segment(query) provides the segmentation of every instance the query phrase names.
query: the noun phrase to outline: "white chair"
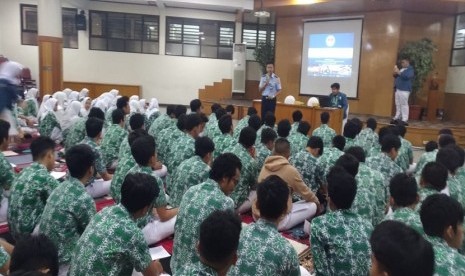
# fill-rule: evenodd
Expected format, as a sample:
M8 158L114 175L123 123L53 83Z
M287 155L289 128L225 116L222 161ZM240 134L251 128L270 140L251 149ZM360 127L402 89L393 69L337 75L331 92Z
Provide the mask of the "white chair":
M295 102L295 97L291 95L289 95L285 98L284 103L287 104L294 104Z
M319 102L318 98L314 97L311 97L307 102L307 106L312 107L319 106Z

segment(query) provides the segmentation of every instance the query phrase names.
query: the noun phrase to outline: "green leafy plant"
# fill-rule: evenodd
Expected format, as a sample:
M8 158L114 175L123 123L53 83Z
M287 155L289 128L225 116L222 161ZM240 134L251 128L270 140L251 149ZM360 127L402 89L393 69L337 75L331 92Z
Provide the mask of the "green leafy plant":
M260 42L256 48L253 54L255 59L260 65L262 69L262 72L265 73L266 71L266 66L268 62L273 62L274 60L275 50L274 46L271 42L267 41L268 42Z
M428 38L424 38L420 40L408 42L399 50L398 55L399 60L406 58L410 59L410 63L414 68L415 73L415 77L412 84L412 95L411 100L415 102L416 95L421 91L424 84L431 72L435 67L433 59L433 53L438 50L435 44Z

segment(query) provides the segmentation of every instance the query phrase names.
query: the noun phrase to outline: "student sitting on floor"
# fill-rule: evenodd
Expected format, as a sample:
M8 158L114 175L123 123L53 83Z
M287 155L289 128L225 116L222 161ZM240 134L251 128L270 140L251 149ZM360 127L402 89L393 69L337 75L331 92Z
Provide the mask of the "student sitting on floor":
M231 210L227 211L218 210L209 215L201 224L198 244L197 249L200 261L196 263L184 266L176 275L179 276L202 275L214 275L223 276L227 275L232 265L235 265L237 261L237 252L241 230L241 222L240 217Z
M220 130L222 134L217 136L216 136L212 139L215 146L215 149L213 157L214 158L225 152L226 149L233 146L237 143L237 140L234 140L233 135L232 137L233 131L233 123L231 115L226 114L219 118L218 123L218 127Z
M99 144L101 139L104 121L96 118L88 118L86 122L86 131L87 137L79 144L85 144L90 146L95 155L94 174L99 175L102 179L97 179L93 178L87 186L86 189L89 194L94 198L101 197L108 194L110 190L112 175L108 173L104 162Z
M131 145L131 152L137 164L128 171L127 175L139 173L146 174L154 177L155 181L150 184L158 186L159 192L158 196L154 200L152 206L156 212L157 218L152 219L151 215L146 218L147 220L139 222L143 225L143 234L148 245L153 244L173 234L174 232L174 227L178 210L177 208L167 209L168 199L164 190L163 182L154 172L157 162L156 152L154 139L150 136L146 135L135 140Z
M48 137L39 137L31 143L30 149L32 154L33 162L30 166L24 169L14 181L11 190L11 194L9 199L8 218L9 228L12 235L15 239L19 239L23 235L31 234L39 222L46 203L47 199L52 192L59 184L57 180L51 176L49 172L52 171L55 165L55 142Z
M60 123L55 113L57 110L57 99L53 98L49 98L44 104L45 109L40 118L39 119L39 125L38 127L40 135L45 137L46 136L50 138L55 141L62 141L63 138Z
M365 152L365 156L369 153L371 148L372 148L378 144L378 134L375 132L377 127L377 121L373 118L368 118L366 122L366 127L357 135L355 143L358 146L362 147Z
M434 272L434 256L433 249L430 243L423 238L420 234L404 224L397 221L385 221L378 225L374 230L370 238L370 243L372 252L371 259L372 263L370 276L384 276L388 275L405 276L417 275L432 276Z
M293 110L292 116L293 124L292 122L290 134L292 135L292 134L296 133L299 125L302 120L303 116L302 112L299 110L295 110L294 112Z
M276 139L277 139L277 134L273 129L267 128L261 132L261 142L255 149L255 155L257 163L257 167L260 171L263 166L266 159L267 158L271 155L274 148L274 144Z
M324 149L323 142L321 138L317 136L311 136L306 144L306 148L294 155L289 159L290 164L296 168L301 175L303 180L308 187L316 194L320 188L319 184L316 179L316 166L318 158L324 153Z
M455 199L443 194L435 194L426 198L421 207L420 212L420 216L427 239L433 246L435 259L435 275L443 276L450 275L465 275L465 256L459 254L457 250L462 245L463 237L463 230L464 212L462 206Z
M278 138L275 143L273 155L267 158L258 178L258 182L262 181L270 175L279 175L287 184L290 190L288 210L286 215L280 222L277 230L282 231L290 229L296 225L314 216L321 207L318 198L304 182L299 172L288 161L290 154L290 144L285 138ZM252 211L255 219L260 218L260 211L256 209L254 203ZM300 196L303 200L292 203L292 195L295 194Z
M288 212L288 199L290 195L288 185L283 179L276 175L270 175L257 185L257 200L255 205L261 216L258 221L245 227L241 234L238 252L238 260L236 266L231 270L231 275L245 276L290 275L300 275L299 261L296 252L286 239L278 232L278 225Z
M264 130L262 129L269 128L275 130L275 128L276 118L274 114L270 112L268 112L263 119L261 117L263 125L256 131L257 137L255 143L255 145L258 145L260 143L261 133Z
M330 115L328 112L324 112L320 114L320 117L321 125L313 131L312 135L320 137L323 140L324 146L328 148L331 147L333 140L336 135L336 132L331 128L328 125L330 119Z
M401 146L399 150L398 155L395 161L403 170L405 172L410 173L414 171L415 169L413 162L413 154L412 145L410 141L409 141L404 138L407 131L406 127L404 125L400 124L396 126L397 131L401 141Z
M241 130L246 127L249 126L249 120L252 115L256 115L257 114L257 110L253 107L248 107L247 114L246 116L239 120L234 130L233 136L234 140L238 141L239 135Z
M73 147L66 152L66 162L70 176L67 181L60 184L51 194L44 209L39 225L39 233L43 234L50 238L58 248L60 268L60 275L67 275L72 254L79 238L96 212L95 203L90 195L86 191L85 186L94 175L93 169L95 160L94 154L91 148L87 145L80 144Z
M355 179L342 168L337 165L331 169L327 179L328 185L328 204L331 211L322 216L313 219L311 227L311 248L313 255L316 275L368 275L370 268L370 251L369 238L373 229L371 223L367 220L358 215L354 214L350 209L356 195L357 187Z
M331 143L333 145L329 147L325 146L323 154L318 158L317 166L316 171L317 177L321 183L319 184L321 185L326 183L326 177L331 167L333 167L338 158L344 154L343 150L345 146L345 138L341 135L335 135ZM320 137L322 136L312 135L315 136ZM324 141L323 139L323 144L325 144Z
M147 244L141 231L137 226L136 221L146 216L151 210L151 206L159 191L158 186L152 184L157 181L152 176L145 174L129 174L124 181L121 191L122 197L120 204L106 208L94 216L79 240L73 254L69 272L69 276L84 275L131 275L134 269L140 272L145 276L159 275L163 269L159 261L152 261Z
M300 121L298 126L295 132L290 131L292 132L291 133L288 138L289 141L291 145L291 156L295 156L297 154L302 151L305 151L309 139L308 134L311 128L311 126L308 122L304 121Z
M87 118L79 118L76 123L69 128L64 142L65 148L65 150L67 150L73 146L81 142L86 136L86 131L85 124L88 118L92 118L92 117L104 120L104 113L101 109L94 107L92 108L91 108L88 114Z
M175 111L176 105L168 105L166 109L166 113L165 114L161 114L158 118L154 120L150 127L147 130L150 135L157 141L158 135L162 130L167 128L173 125L173 120L175 116Z
M448 171L448 176L447 185L445 189L441 192L450 196L458 201L463 206L465 206L465 188L458 178L456 177L456 173L460 165L460 157L458 152L452 148L448 147L441 148L438 152L436 156L436 162L440 163L446 167Z
M1 198L0 205L0 222L3 222L7 220L8 201L9 191L14 180L15 174L11 165L7 160L2 152L8 150L9 142L9 134L10 124L6 121L0 119L0 194Z
M155 137L155 141L157 145L157 152L159 160L164 163L167 164L169 160L170 156L169 157L170 144L184 134L186 121L187 117L186 112L186 107L179 105L175 107L174 116L171 120L171 124L166 127L166 128L161 130Z
M124 128L125 123L124 119L125 113L120 109L115 109L112 113L112 124L106 129L104 137L102 138L101 147L101 151L103 160L106 167L110 169L115 169L117 165L118 157L119 150L122 142L127 136L127 132Z
M420 184L420 189L418 190L419 198L419 202L416 208L419 211L422 203L427 197L433 194L439 193L446 188L447 184L448 174L447 168L441 164L437 162L428 162L424 167L421 175Z
M419 161L418 161L415 169L415 173L417 176L421 175L423 168L427 163L435 161L438 150L438 148L442 148L447 146L451 144L456 144L455 138L454 137L449 129L441 129L438 136L437 143L437 148L432 150L433 151L425 151L420 157Z
M278 122L277 129L278 138L285 138L287 139L290 133L291 128L291 124L288 119L283 119Z
M382 152L377 155L372 156L366 159L366 165L374 170L376 170L382 173L385 179L387 185L389 185L389 182L393 176L404 171L394 162L398 154L401 144L400 138L396 135L389 133L383 136L380 135L381 143L381 150Z

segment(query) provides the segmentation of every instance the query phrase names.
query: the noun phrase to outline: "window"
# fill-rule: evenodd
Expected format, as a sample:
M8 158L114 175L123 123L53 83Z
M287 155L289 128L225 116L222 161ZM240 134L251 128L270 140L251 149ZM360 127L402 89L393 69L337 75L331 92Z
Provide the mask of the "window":
M167 17L166 28L166 55L171 55L223 59L232 59L232 48L234 40L235 24L234 22L203 20L169 17Z
M242 41L246 43L247 48L247 52L246 54L247 60L254 60L253 53L255 49L260 43L265 42L270 42L273 46L275 42L275 25L271 24L248 23L244 23L243 26Z
M37 39L38 33L38 13L36 5L30 5L20 4L21 16L21 45L38 45ZM78 49L78 38L77 31L75 25L75 17L77 13L77 9L69 8L63 8L62 13L63 47L66 48L71 48Z
M98 50L124 52L138 53L155 54L159 54L159 17L151 15L132 14L100 11L90 11L90 44L89 48L92 50Z
M451 55L451 66L465 66L465 13L457 15L456 19L455 28L455 32L454 36L453 47Z

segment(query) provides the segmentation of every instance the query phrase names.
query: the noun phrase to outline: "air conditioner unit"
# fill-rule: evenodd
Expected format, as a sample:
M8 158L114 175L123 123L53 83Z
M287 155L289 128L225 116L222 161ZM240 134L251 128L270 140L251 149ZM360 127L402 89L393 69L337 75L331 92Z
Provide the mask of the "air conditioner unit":
M235 43L233 46L233 69L232 92L234 93L245 93L246 79L246 44L242 43Z

